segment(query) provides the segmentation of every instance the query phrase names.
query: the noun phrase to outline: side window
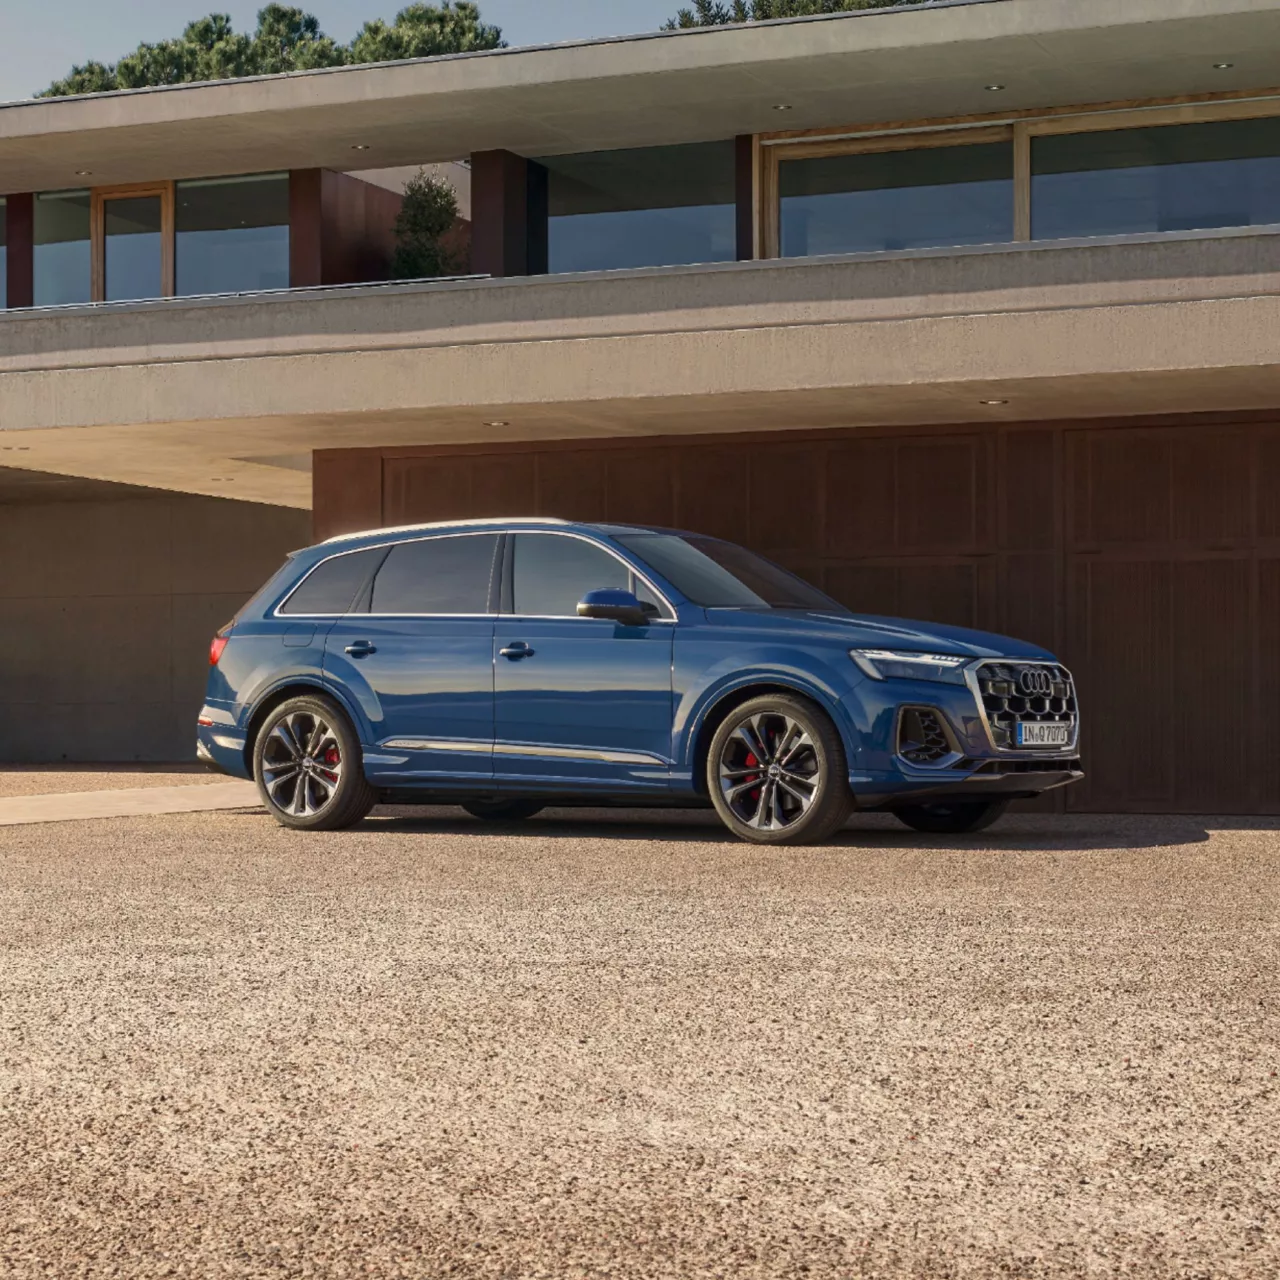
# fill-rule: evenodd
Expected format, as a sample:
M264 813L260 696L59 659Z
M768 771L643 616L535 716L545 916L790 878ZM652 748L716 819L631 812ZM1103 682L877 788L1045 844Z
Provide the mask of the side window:
M475 615L490 613L490 586L498 538L494 533L437 537L395 545L378 573L373 588L371 612L377 614Z
M341 615L348 612L377 561L386 552L383 546L346 554L339 554L317 566L302 582L281 607L279 613L287 615Z
M514 536L513 613L526 616L576 616L577 605L588 591L605 588L629 589L631 576L627 567L615 557L599 547L575 537L550 534L522 533Z

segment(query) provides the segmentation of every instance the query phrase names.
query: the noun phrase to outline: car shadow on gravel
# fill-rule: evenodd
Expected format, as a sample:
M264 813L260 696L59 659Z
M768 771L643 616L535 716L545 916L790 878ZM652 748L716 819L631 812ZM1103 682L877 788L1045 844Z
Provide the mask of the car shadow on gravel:
M824 845L828 848L903 850L926 849L941 852L982 852L1091 851L1205 844L1214 830L1254 830L1280 833L1280 819L1165 815L1067 815L1046 813L1010 815L992 828L971 836L934 836L911 831L888 814L859 814ZM388 835L519 835L540 839L639 841L739 845L740 841L721 826L713 812L696 810L550 809L532 819L508 823L479 821L457 809L380 807L358 829Z

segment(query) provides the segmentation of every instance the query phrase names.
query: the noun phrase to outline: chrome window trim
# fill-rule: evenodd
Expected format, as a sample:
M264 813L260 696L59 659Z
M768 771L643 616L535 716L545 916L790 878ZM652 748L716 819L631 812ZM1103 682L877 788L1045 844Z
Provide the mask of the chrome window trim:
M398 546L453 537L457 538L483 536L501 537L503 531L478 528L451 533L441 531L414 538L397 539L385 544L376 543L369 546L339 551L322 559L312 566L274 610L272 616L279 618L326 619L353 618L426 618L486 619L499 616L489 611L474 613L349 613L286 614L282 612L289 600L320 567L342 557L383 550L388 554ZM492 587L492 567L490 582Z
M1058 754L1065 758L1079 754L1081 718L1078 690L1074 675L1063 663L1040 659L1022 659L1013 657L980 658L964 668L965 682L973 697L990 747L1002 757L1013 759L1036 759ZM1062 746L1005 748L997 746L978 682L978 669L990 663L1009 663L1021 666L1034 666L1058 668L1068 674L1077 705L1073 723L1073 734L1070 744Z
M611 556L642 581L671 614L668 618L654 618L648 625L666 624L673 625L678 621L677 611L664 592L658 589L645 573L638 569L614 549L588 535L569 530L532 528L508 530L509 536L538 535L573 538L587 543ZM576 614L564 615L548 615L520 613L514 610L510 613L500 613L497 617L533 620L571 620L589 622L607 620L583 618ZM513 563L512 594L514 607L514 567Z

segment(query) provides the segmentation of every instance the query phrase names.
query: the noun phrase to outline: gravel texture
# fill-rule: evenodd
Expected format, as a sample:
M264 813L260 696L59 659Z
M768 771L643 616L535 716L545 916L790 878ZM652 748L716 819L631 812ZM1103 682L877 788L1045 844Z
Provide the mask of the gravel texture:
M192 785L226 782L225 777L213 773L198 764L82 765L0 765L0 798L23 796Z
M970 842L925 838L863 818L828 848L764 851L733 842L703 817L561 816L490 830L450 812L407 818L382 811L353 834L296 836L250 811L0 830L0 1275L7 1277L637 1277L1018 1277L1267 1278L1280 1274L1280 828L1266 821L1017 816Z

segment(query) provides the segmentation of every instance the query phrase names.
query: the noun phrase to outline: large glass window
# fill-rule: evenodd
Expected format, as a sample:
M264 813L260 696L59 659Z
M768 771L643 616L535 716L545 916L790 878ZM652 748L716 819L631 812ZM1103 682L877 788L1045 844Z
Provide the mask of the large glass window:
M375 580L371 608L374 614L455 615L489 614L490 610L490 591L498 535L477 534L439 537L397 545L392 549Z
M723 261L736 259L735 155L732 141L549 157L540 161L548 170L548 260L551 273Z
M156 194L110 198L103 201L104 270L105 300L112 301L157 298L164 293L162 273L162 197Z
M608 588L630 590L631 576L630 569L614 556L596 545L578 538L564 535L528 533L514 535L513 613L526 616L576 617L577 605L589 591Z
M1163 126L1038 137L1032 143L1032 230L1036 239L1153 232L1280 223L1280 118Z
M86 302L91 301L91 265L90 248L91 200L88 190L41 193L36 196L34 214L34 301L36 306L44 306Z
M4 309L7 305L7 208L5 199L0 196L0 309Z
M179 182L176 188L176 292L180 295L253 291L289 287L289 183L287 174L264 175Z
M781 253L784 257L1006 242L1013 238L1013 150L1011 141L880 152L845 154L783 161L780 166Z

